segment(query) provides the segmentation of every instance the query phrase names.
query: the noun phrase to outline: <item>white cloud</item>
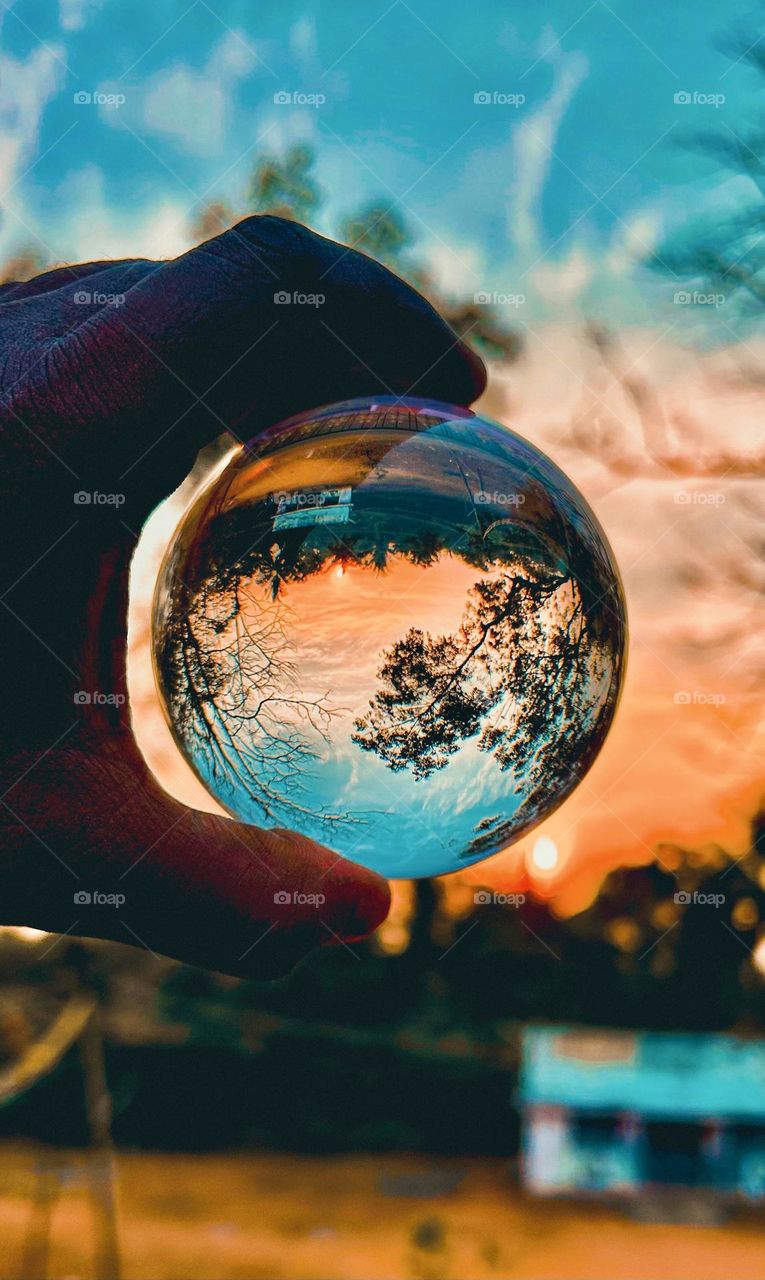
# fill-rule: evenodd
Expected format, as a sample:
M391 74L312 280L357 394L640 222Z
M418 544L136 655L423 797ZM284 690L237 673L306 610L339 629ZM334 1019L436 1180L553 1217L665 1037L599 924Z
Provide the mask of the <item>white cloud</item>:
M249 75L258 63L253 47L235 32L228 32L212 50L205 66L200 70L183 63L178 63L154 76L146 88L143 106L143 122L150 132L172 138L184 150L196 156L213 155L223 147L237 83Z
M516 126L513 135L513 164L514 176L511 201L508 213L509 231L518 252L535 253L539 248L539 207L551 164L558 130L573 95L588 73L588 61L582 54L575 52L557 58L556 78L552 92L538 110Z
M311 15L305 15L292 24L289 31L289 43L291 51L295 58L304 64L313 64L317 54L317 36L315 18Z
M297 110L285 110L280 107L273 107L270 111L259 117L257 125L257 134L263 136L263 145L269 152L273 151L283 156L289 148L297 143L316 144L318 137L317 112L309 108Z
M659 210L645 210L634 214L617 227L605 260L610 271L617 275L625 275L642 261L649 257L656 246L660 237L663 220Z
M154 257L161 258L176 256L190 247L190 236L187 203L184 196L174 201L167 198L149 203L135 211L109 199L102 170L97 165L89 165L68 175L57 191L63 213L57 231L57 244L63 257L74 262L105 258Z
M252 41L248 41L244 34L238 31L229 30L211 52L206 69L206 74L213 78L231 76L237 79L244 78L258 65L258 54Z
M64 70L63 64L57 59L57 49L39 46L25 59L18 60L7 54L0 55L0 82L2 89L0 96L0 189L5 193L17 177L21 161L31 153L38 142L40 122L45 106L55 90Z
M471 295L480 290L489 276L481 248L473 243L429 239L425 231L425 241L418 246L418 257L422 256L439 292L443 294L460 296Z
M529 275L529 280L539 295L547 301L560 306L569 305L579 297L591 281L595 273L594 263L581 247L575 245L566 257L554 262L546 261L539 264Z
M102 0L59 0L59 21L62 29L68 31L76 31L82 29L85 25L90 13L101 6Z
M185 150L199 156L213 154L220 146L224 137L226 114L226 96L220 83L184 65L178 65L164 73L147 93L144 104L144 123L151 132L172 138Z
M0 222L0 256L7 257L34 238L33 229L29 228L30 217L25 207L20 179L26 171L34 168L34 155L38 149L41 117L63 76L64 68L56 48L39 46L24 59L16 59L7 54L0 55L0 194L3 212Z

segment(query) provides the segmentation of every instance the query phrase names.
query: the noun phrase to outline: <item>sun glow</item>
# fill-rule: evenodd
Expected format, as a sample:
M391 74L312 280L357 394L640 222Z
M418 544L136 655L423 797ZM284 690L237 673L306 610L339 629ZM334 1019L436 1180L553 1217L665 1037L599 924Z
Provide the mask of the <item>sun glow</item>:
M541 836L534 843L531 854L531 863L535 870L548 872L556 869L559 859L559 852L556 844L550 837Z

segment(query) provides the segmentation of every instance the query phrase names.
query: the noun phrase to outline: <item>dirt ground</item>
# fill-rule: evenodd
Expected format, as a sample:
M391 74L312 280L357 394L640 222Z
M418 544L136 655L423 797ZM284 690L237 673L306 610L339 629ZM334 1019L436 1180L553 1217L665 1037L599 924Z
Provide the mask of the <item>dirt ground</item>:
M124 1152L117 1156L119 1222L124 1280L487 1280L746 1280L765 1280L765 1218L755 1213L738 1214L723 1225L697 1226L638 1222L615 1210L576 1203L530 1201L512 1183L507 1165L497 1161L430 1161L422 1158L361 1156L318 1158L248 1154L190 1156ZM92 1216L81 1152L59 1153L60 1166L53 1180L59 1186L47 1275L58 1280L94 1277ZM35 1149L5 1144L0 1149L0 1280L17 1280L35 1180Z

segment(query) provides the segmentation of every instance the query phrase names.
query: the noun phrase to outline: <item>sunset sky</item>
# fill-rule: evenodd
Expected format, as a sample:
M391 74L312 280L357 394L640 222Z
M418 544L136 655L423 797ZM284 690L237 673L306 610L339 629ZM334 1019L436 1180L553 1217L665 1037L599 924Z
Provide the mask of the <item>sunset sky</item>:
M626 692L606 749L582 786L540 833L554 839L560 856L549 873L531 866L532 881L567 911L585 903L607 866L659 856L670 863L673 843L746 850L750 818L761 799L765 746L759 689L763 673L763 575L761 547L765 343L728 301L712 306L678 303L672 274L647 271L644 261L689 220L715 222L758 201L756 184L685 142L702 130L742 138L758 119L760 81L742 52L754 38L751 5L693 5L556 1L543 10L487 0L478 24L471 8L450 1L346 6L244 3L173 5L67 0L44 8L22 0L3 12L0 258L34 249L41 263L126 255L171 256L193 243L192 220L213 199L242 209L255 157L300 139L314 146L324 200L316 226L330 233L340 217L372 197L397 206L413 228L418 253L450 295L467 302L480 290L513 297L503 317L524 336L525 351L514 365L493 365L484 410L537 443L580 485L610 536L625 579L632 629ZM480 867L480 877L502 885L528 874L532 840ZM188 800L206 802L157 726L152 748ZM136 642L150 587L150 571L136 572ZM141 549L147 565L175 518L168 510L154 521L155 543ZM273 95L298 92L326 98L317 106L280 105ZM606 350L587 335L591 321L611 329L615 343ZM475 93L524 96L522 104L475 103ZM97 92L125 97L119 106L74 100ZM136 716L148 716L148 693L136 687Z

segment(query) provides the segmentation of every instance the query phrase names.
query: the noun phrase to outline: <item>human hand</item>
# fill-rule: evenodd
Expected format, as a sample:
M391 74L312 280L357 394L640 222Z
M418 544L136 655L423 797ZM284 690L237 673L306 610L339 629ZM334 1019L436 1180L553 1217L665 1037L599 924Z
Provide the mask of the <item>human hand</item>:
M189 962L248 976L280 974L316 944L363 937L383 919L389 903L385 880L295 833L250 827L184 807L162 791L143 761L130 728L124 681L129 564L142 525L155 506L186 477L200 448L227 428L244 440L273 422L314 406L359 395L410 392L467 405L484 387L483 365L416 292L375 261L280 218L254 217L172 261L99 262L51 270L31 281L0 288L0 480L5 660L0 676L4 728L0 777L0 922L138 944ZM274 893L284 889L325 895L324 906L275 906ZM324 294L322 307L274 304L280 290ZM78 892L125 895L121 906L76 902ZM125 498L77 503L81 492ZM89 703L76 701L78 689L92 696Z

